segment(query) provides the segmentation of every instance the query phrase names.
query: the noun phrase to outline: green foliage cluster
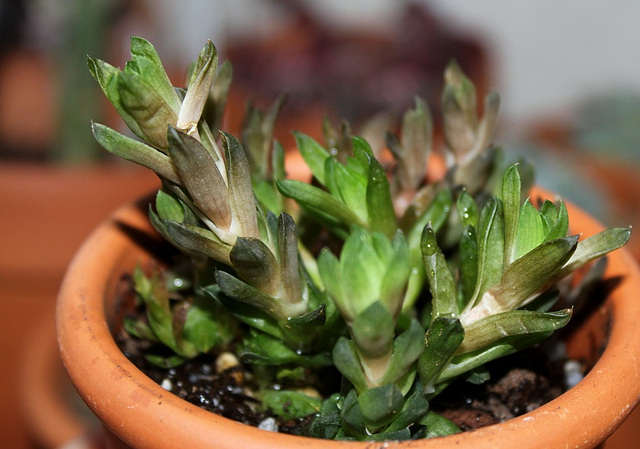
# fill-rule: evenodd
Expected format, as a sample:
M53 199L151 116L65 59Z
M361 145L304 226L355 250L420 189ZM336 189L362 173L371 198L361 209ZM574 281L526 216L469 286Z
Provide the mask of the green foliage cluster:
M394 163L384 164L365 139L352 135L347 125L337 131L326 121L326 145L297 132L297 147L313 175L312 184L286 178L283 148L272 137L282 98L267 113L250 106L241 140L218 130L232 74L229 63L218 67L216 49L207 43L190 72L187 89L173 88L152 45L141 38L132 38L131 59L122 71L100 60L88 59L92 73L135 137L128 137L101 124L92 124L95 138L106 150L156 171L163 183L148 214L159 234L184 254L188 263L164 273L134 273L137 297L147 310L146 320L126 322L129 333L170 347L173 355L147 354L150 361L170 367L203 353L232 350L261 377L259 396L265 406L285 420L315 414L309 433L317 437L376 441L420 438L456 432L454 425L430 410L429 403L455 379L487 380L486 363L540 342L571 319L571 305L557 309L558 283L584 264L623 245L629 239L630 229L611 229L582 240L570 234L567 210L561 201L535 204L527 197L532 173L527 163L505 166L500 149L490 145L500 102L497 93L488 94L482 118L478 116L475 88L454 62L447 68L442 102L444 149L447 172L443 179L428 182L427 168L433 145L433 125L428 106L420 99L402 118L398 134L388 131L384 137ZM332 394L322 400L301 390L302 380L319 381L319 371L336 369L344 379Z

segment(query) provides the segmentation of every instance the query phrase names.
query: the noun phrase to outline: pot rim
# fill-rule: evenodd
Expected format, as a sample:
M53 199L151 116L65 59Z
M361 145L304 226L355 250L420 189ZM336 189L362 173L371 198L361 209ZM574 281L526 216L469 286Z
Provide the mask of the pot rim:
M82 246L69 268L58 298L56 322L59 346L63 362L73 383L86 403L110 430L133 447L146 448L174 448L177 442L193 449L216 447L234 449L245 447L277 448L310 446L320 448L368 448L372 443L323 440L269 432L224 418L193 405L165 390L137 369L118 348L110 333L103 301L107 292L107 282L113 279L113 265L118 266L144 254L141 248L133 250L132 241L122 230L123 225L144 232L152 231L144 210L139 203L123 207L97 229ZM579 384L559 397L526 414L504 422L447 437L413 441L384 443L384 448L443 448L447 447L510 448L558 447L558 441L562 441L565 447L593 447L608 437L629 415L640 399L640 371L637 367L640 356L640 304L635 297L640 289L640 271L636 262L625 248L609 254L608 277L621 276L622 280L608 298L612 324L607 346L594 367ZM576 206L566 203L571 221L586 236L599 232L603 227ZM537 188L533 195L550 198L554 196ZM177 419L182 415L189 416L188 420Z

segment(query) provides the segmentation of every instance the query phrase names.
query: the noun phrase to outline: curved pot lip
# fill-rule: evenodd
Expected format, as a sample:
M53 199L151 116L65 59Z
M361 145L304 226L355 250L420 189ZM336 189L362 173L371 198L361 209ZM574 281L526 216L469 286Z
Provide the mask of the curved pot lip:
M369 443L362 443L313 439L264 431L215 415L189 403L166 391L137 369L117 347L109 331L103 303L107 281L112 280L111 266L122 263L125 253L131 253L131 241L122 230L123 225L144 232L151 230L146 215L138 205L129 205L120 209L94 232L81 248L68 270L60 292L57 308L57 333L62 359L72 381L86 403L108 428L133 447L146 448L173 448L178 444L196 449L211 447L212 443L221 448L259 447L264 448L303 447L333 448L344 447L371 447ZM529 413L502 423L447 437L407 442L388 442L384 448L442 448L446 447L511 448L556 447L558 440L568 447L593 447L613 432L633 409L640 398L640 371L636 368L640 357L640 303L635 297L640 288L640 272L634 259L625 249L615 251L609 257L608 276L623 276L622 281L610 296L613 323L607 347L595 366L579 384L556 399ZM586 237L602 229L601 225L571 204L567 204L571 221ZM538 189L533 194L549 198L548 192Z

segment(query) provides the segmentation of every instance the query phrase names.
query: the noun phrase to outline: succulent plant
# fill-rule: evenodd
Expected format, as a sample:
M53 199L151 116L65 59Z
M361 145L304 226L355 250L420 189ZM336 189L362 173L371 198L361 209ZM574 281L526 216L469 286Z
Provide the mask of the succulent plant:
M430 410L430 402L457 378L478 382L488 379L487 362L541 342L571 319L571 304L557 310L559 282L590 261L624 245L631 235L628 228L611 229L585 239L570 235L568 211L561 201L536 203L527 197L531 170L525 163L506 166L491 141L499 104L497 93L488 94L483 119L477 117L475 88L454 62L446 69L443 99L446 176L430 181L426 170L433 153L433 126L428 106L420 99L403 116L399 134L389 131L383 136L392 157L379 159L365 139L353 135L346 124L338 132L325 122L327 146L296 132L297 147L314 177L312 184L285 178L283 147L273 140L274 123L284 100L278 99L267 113L250 106L241 140L210 126L219 126L232 71L227 62L218 69L215 46L206 44L191 72L186 90L172 87L153 46L142 38L132 38L132 60L121 70L90 57L90 70L135 137L127 137L103 125L92 124L95 137L108 151L154 170L163 182L149 213L152 225L183 255L181 263L164 270L136 271L133 277L137 300L147 308L142 321L128 320L124 325L131 335L159 343L172 350L172 355L147 354L152 362L171 367L204 353L234 351L256 376L262 375L256 395L271 412L286 420L314 415L308 433L317 437L362 440L412 439L457 432L454 424ZM341 374L343 383L321 398L299 388L304 377L319 383L318 371L328 369Z

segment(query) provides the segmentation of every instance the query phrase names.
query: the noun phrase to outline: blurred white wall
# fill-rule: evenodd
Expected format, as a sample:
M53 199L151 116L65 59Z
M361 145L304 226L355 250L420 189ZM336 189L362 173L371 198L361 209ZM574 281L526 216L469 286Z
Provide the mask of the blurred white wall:
M518 121L564 110L592 93L612 89L627 89L640 92L640 2L633 0L559 0L418 0L427 4L433 12L452 25L474 32L484 39L496 65L495 80L503 99L503 116ZM277 24L278 14L267 0L150 0L161 18L168 24L164 39L170 52L184 55L184 61L190 61L198 52L206 38L211 38L222 49L227 32L266 32ZM335 24L346 26L378 26L386 29L393 20L400 0L306 0L320 15Z

